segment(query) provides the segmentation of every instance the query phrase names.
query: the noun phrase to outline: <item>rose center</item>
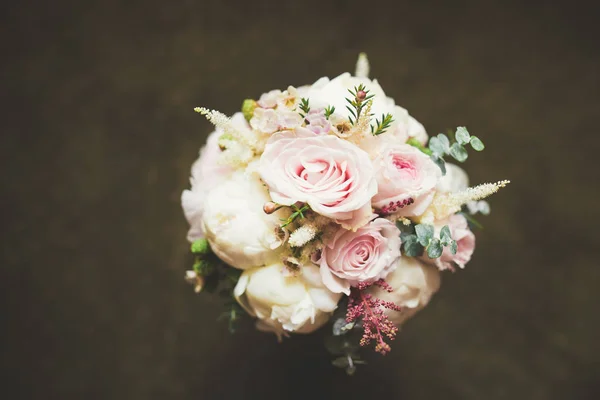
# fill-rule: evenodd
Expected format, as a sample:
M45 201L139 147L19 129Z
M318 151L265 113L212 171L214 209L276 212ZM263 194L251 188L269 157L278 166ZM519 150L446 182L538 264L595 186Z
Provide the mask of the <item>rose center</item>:
M409 160L398 155L394 155L392 158L392 163L398 172L398 173L402 179L406 179L410 180L414 179L417 175L417 171L413 163Z

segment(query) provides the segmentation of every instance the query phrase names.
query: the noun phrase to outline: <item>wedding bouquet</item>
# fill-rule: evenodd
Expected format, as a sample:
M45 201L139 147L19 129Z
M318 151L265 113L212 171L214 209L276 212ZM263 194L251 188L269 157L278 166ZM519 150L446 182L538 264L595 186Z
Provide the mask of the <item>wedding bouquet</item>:
M508 180L469 187L467 174L458 166L445 162L450 157L459 162L467 160L467 148L477 151L484 150L483 142L464 127L429 138L423 126L383 92L378 82L368 78L369 64L364 54L359 55L355 76L345 73L333 79L321 78L311 85L270 91L256 100L244 100L242 110L231 117L207 108L194 109L216 125L191 170L191 189L183 192L181 202L190 227L188 235L195 261L185 278L195 286L195 292L217 290L226 297L230 328L245 313L255 318L257 329L275 333L279 339L292 333L311 333L331 321L327 348L339 357L333 363L351 373L360 361L358 349L373 342L375 351L386 354L401 325L429 302L440 286L440 271L462 269L469 261L475 248L474 213L488 214L489 206L483 199L507 184Z

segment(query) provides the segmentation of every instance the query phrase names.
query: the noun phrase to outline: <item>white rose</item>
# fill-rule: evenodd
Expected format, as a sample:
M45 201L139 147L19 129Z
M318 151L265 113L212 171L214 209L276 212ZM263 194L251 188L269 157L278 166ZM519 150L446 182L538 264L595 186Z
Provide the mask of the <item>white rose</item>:
M263 205L270 200L267 191L256 175L250 172L238 172L209 192L206 196L203 215L203 229L212 249L219 258L235 268L244 269L266 265L278 259L280 253L276 250L281 244L281 240L275 232L280 223L281 212L277 212L270 215L264 214Z
M302 267L301 273L297 276L283 275L284 265L280 263L275 263L268 266L249 269L242 274L234 290L234 295L239 304L251 315L259 319L257 323L257 329L265 331L274 332L279 338L287 332L306 333L311 333L326 323L335 309L342 295L331 292L322 283L318 267L311 265Z
M446 174L439 180L437 185L436 190L443 193L451 193L461 191L466 189L469 185L469 179L467 173L461 168L456 165L450 163L446 163Z
M429 266L412 257L402 256L397 263L397 268L386 277L386 281L394 291L390 292L375 285L368 289L370 294L385 301L390 301L404 309L400 311L386 310L386 314L395 325L400 325L428 304L432 296L440 288L440 273L435 267Z

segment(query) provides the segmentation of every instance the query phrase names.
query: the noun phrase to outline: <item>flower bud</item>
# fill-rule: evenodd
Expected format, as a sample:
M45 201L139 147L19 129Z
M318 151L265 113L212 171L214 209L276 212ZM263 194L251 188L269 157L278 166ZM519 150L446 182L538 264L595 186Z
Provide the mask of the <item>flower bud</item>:
M278 209L282 207L280 206L275 203L271 201L267 202L266 202L263 207L263 212L264 210L265 214L271 214L278 210Z

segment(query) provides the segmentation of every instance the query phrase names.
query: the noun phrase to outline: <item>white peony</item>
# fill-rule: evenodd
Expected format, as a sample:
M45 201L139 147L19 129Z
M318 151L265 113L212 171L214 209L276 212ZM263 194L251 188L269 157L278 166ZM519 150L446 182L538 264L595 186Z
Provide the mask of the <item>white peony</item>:
M396 269L386 277L386 282L390 285L393 290L391 293L375 285L368 289L370 294L383 300L392 302L404 309L400 311L386 310L386 314L395 325L400 325L427 305L433 295L440 288L440 273L436 268L423 263L412 257L403 256L399 258Z
M427 137L424 127L403 108L395 104L394 98L388 98L376 79L352 76L348 73L344 73L331 80L326 77L320 78L307 90L303 88L302 97L308 98L312 109L320 109L329 106L335 106L335 115L346 117L350 115L346 108L348 104L346 100L349 96L348 89L353 90L361 84L365 85L370 95L374 95L371 109L373 124L375 119L381 119L382 114L392 113L394 121L388 133L404 143L409 137L414 137L422 143L426 143Z
M205 200L202 222L205 235L213 250L219 258L235 268L244 269L266 265L279 259L278 247L283 243L277 233L277 229L280 224L281 211L270 215L264 214L263 205L270 200L266 189L255 174L251 172L253 168L248 168L247 172L237 172L208 193Z
M257 323L257 329L275 333L279 338L287 332L306 333L311 333L326 323L335 309L342 295L331 292L322 283L318 267L311 265L301 267L301 272L298 276L284 275L283 271L286 267L280 263L275 263L268 266L246 270L241 276L234 290L234 295L239 304L251 315L259 319Z
M447 193L452 193L461 191L466 189L469 185L469 179L467 173L463 169L456 165L450 163L446 163L446 173L438 182L436 189L438 192Z

